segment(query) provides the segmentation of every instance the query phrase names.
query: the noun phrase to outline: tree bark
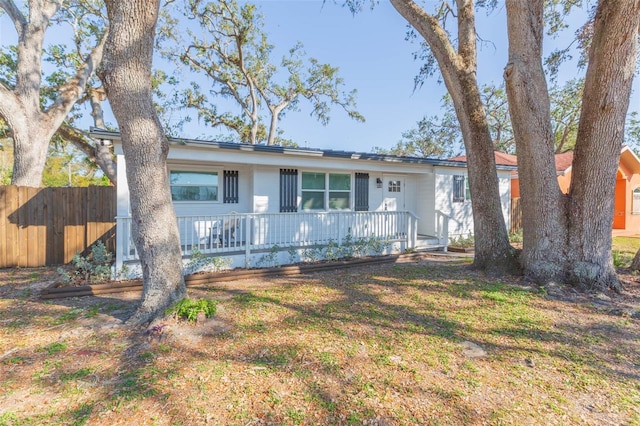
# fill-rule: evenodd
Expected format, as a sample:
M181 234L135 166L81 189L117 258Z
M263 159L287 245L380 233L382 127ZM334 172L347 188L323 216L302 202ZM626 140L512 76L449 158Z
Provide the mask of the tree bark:
M586 290L621 289L613 264L611 249L616 176L624 135L625 120L628 107L637 58L637 45L640 22L640 0L600 0L595 17L593 38L591 43L572 171L571 200L569 211L569 235L568 245L571 263L569 279L572 284Z
M451 95L458 120L460 124L468 161L469 184L473 208L475 250L474 267L496 274L517 271L517 263L513 249L510 245L502 211L493 147L485 110L481 98L476 77L477 60L474 5L472 0L457 0L458 38L458 52L452 45L447 34L438 22L437 18L427 13L412 0L391 0L392 6L424 37L437 61L448 91Z
M551 127L550 104L542 63L542 46L544 26L543 13L545 0L510 0L506 2L509 45L509 61L504 72L510 112L518 157L518 171L523 209L523 250L519 258L526 277L538 282L547 282L553 280L563 280L565 275L566 213L565 201L558 184L555 169L553 133Z
M139 254L143 273L143 293L140 306L127 323L133 325L145 324L162 315L166 308L186 295L186 289L182 272L182 262L177 223L170 193L166 162L169 145L155 111L152 98L151 71L155 29L159 10L159 0L106 0L106 6L111 29L105 48L105 57L99 74L120 128L124 153L127 164L127 175L130 191L134 241Z

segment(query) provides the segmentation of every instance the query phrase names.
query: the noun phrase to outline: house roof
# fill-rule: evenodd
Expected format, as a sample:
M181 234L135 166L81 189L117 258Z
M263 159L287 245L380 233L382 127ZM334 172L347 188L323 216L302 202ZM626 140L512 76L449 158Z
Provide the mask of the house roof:
M494 151L495 162L497 166L517 166L517 156L509 154L497 151ZM449 159L449 161L457 161L466 162L466 156L460 156L454 157Z
M283 154L301 156L309 156L329 158L336 158L363 161L374 161L400 163L434 165L432 166L466 167L466 162L451 159L447 160L430 158L408 157L350 151L333 150L306 148L297 148L277 146L255 145L239 143L177 138L169 138L170 144L192 146L199 146L214 149L234 150L242 152L256 152L272 154ZM120 132L109 131L92 127L90 131L90 137L94 139L120 141ZM498 166L499 169L508 170L514 170L515 167L508 165Z
M573 151L568 151L564 153L555 154L555 158L556 170L559 174L567 171L571 166L573 161Z

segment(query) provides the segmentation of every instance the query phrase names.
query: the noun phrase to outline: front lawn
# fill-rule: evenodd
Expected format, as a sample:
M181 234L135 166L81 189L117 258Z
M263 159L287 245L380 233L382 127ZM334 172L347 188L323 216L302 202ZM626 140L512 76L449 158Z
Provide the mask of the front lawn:
M254 279L190 289L190 297L218 300L216 315L196 326L165 319L151 335L132 331L119 324L133 309L135 297L94 297L45 302L36 297L50 277L45 270L0 270L0 425L37 424L278 425L555 424L640 424L640 320L614 308L620 303L638 307L639 287L632 283L626 296L578 295L570 290L551 293L521 285L516 279L494 280L469 270L467 264L434 260L415 263L379 265L290 277Z

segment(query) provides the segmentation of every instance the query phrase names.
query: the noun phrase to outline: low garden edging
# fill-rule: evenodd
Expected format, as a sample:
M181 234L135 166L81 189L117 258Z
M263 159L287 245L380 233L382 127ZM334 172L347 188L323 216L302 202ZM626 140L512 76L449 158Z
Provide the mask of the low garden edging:
M224 282L256 277L296 275L320 271L342 269L357 266L376 264L412 262L434 256L433 252L427 253L417 253L379 256L349 260L330 261L321 263L285 266L273 268L237 269L218 272L197 273L185 276L185 283L187 287ZM63 286L58 282L42 290L40 299L53 299L118 293L135 291L142 292L142 279L120 281L104 284L98 284L79 286Z

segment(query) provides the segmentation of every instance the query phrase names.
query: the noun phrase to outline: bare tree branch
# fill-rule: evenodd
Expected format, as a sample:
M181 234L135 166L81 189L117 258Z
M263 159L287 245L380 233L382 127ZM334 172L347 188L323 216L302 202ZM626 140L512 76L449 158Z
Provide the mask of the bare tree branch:
M0 8L4 9L12 20L19 37L22 37L25 28L28 24L26 17L20 11L15 4L13 0L0 0Z

